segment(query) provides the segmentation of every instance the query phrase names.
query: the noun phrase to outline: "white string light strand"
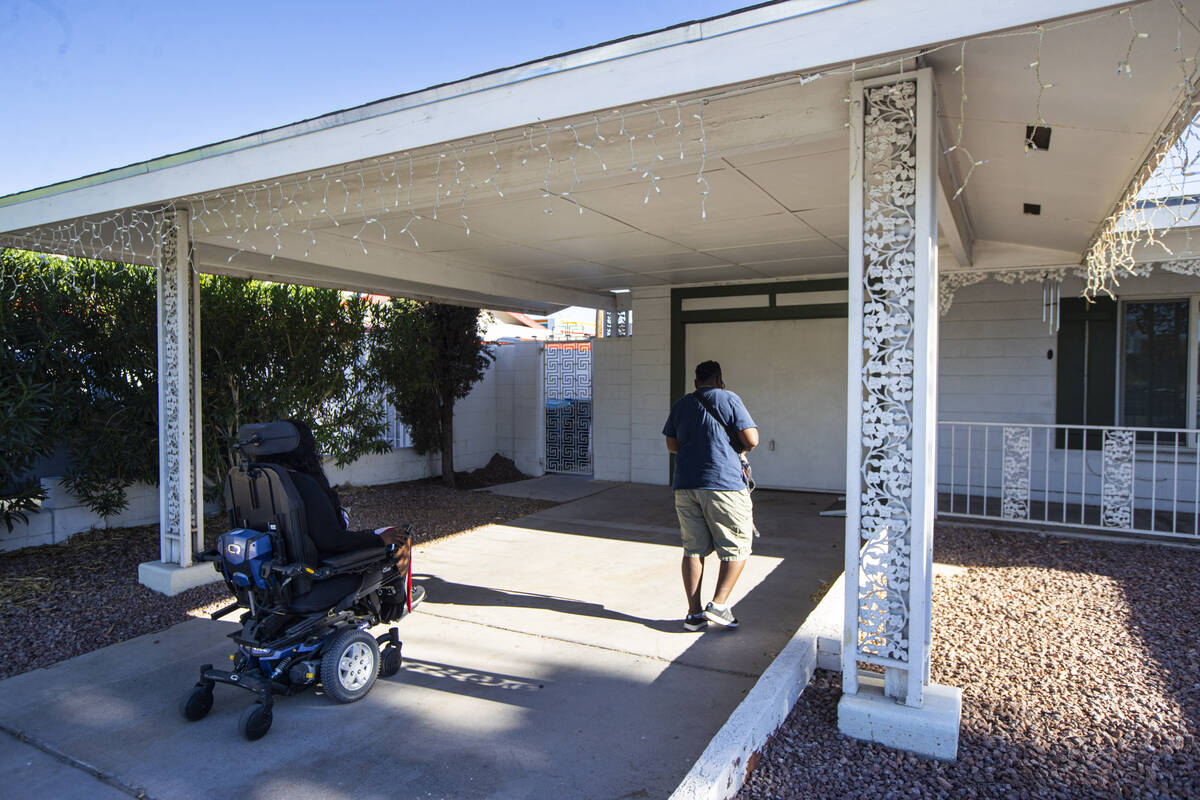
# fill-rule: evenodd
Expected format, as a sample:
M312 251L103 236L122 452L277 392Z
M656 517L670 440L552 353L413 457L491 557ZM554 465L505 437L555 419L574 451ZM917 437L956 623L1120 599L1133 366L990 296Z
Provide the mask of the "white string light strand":
M585 189L586 177L580 171L579 150L588 150L606 173L608 165L601 148L611 144L596 113L582 120L556 123L567 138L561 161L572 170L571 187L561 195L552 193L553 143L548 129L542 147L534 144L534 129L507 138L493 134L481 142L471 140L434 145L415 153L393 154L337 167L337 178L324 171L176 199L162 209L190 209L204 236L223 236L230 245L229 264L245 251L269 250L272 257L302 250L306 259L321 236L334 236L349 212L358 220L357 234L342 234L365 249L371 235L387 240L389 215L408 215L401 229L418 248L415 225L422 220L416 190L430 181L414 179L414 164L427 164L448 149L456 150L456 178L451 191L460 189L459 212L465 227L469 190L475 186L469 179L470 152L481 148L491 160L491 175L483 183L505 198L504 183L521 187L526 176L505 171L498 150L527 136L531 152L547 149L547 169L542 175L542 191L550 205L553 196L564 196L583 211L576 194ZM661 190L653 166L662 160L658 132L671 126L663 117L673 109L676 144L698 145L696 181L703 187L699 200L701 219L707 219L706 204L712 188L705 176L708 148L704 117L705 103L772 88L850 74L857 69L884 70L951 47L960 47L960 123L964 117L966 87L965 42L952 43L811 75L787 76L693 98L681 98L633 109L612 109L613 120L620 119L617 141L623 136L631 154L630 171L639 171L648 183L642 202ZM146 261L145 244L156 240L159 232L135 210L42 227L36 230L2 237L3 244L30 250L46 249L65 254L125 261ZM1115 273L1134 264L1130 243L1139 237L1155 242L1151 211L1178 217L1178 212L1153 199L1139 203L1131 190L1102 227L1084 262L1090 271ZM1055 84L1044 82L1041 73L1041 47L1049 31L1123 15L1131 31L1120 71L1132 76L1132 58L1145 34L1137 29L1132 13L1109 10L1080 18L966 40L1037 36L1038 50L1033 67L1038 89L1034 118L1043 124L1042 95ZM1178 0L1171 0L1180 17L1176 45L1184 95L1195 98L1196 56L1184 54L1183 32L1194 33L1197 27ZM1186 124L1168 126L1155 155L1130 189L1140 189L1153 171L1153 164L1167 156L1192 119L1188 112ZM956 196L964 191L976 166L987 162L970 157L960 135L947 151L968 158L970 166ZM646 166L638 164L636 139L640 136L651 140L657 153ZM682 106L697 106L685 116L697 122L700 138L688 138L682 127ZM422 197L431 201L436 215L444 198L436 186ZM437 161L430 165L434 184L446 184ZM397 157L409 159L409 181L403 181ZM340 213L330 195L330 186L342 188ZM1189 172L1192 158L1184 143L1179 157ZM270 235L269 245L249 235L260 230ZM648 127L634 127L633 118L650 120ZM591 129L589 142L579 129L584 125ZM384 183L392 184L388 203ZM1124 218L1120 231L1114 222Z

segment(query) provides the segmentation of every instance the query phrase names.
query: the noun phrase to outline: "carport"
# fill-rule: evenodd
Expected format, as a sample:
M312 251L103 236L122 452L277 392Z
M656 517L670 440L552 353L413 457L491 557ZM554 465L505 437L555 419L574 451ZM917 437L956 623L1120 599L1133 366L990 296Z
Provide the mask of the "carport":
M1192 118L1195 28L1176 5L1158 0L1123 10L1081 0L971 8L941 0L911 8L883 0L788 0L548 59L0 200L0 240L11 246L155 265L159 270L162 561L144 566L143 581L171 591L203 578L190 563L199 529L195 371L196 271L535 311L573 304L634 313L627 432L630 478L664 484L670 471L658 431L669 402L685 385L686 364L705 337L784 366L730 378L774 398L791 396L796 383L766 381L815 369L812 400L825 412L816 423L784 401L769 412L780 437L812 428L841 431L836 400L844 397L845 453L822 455L822 485L788 476L798 465L769 447L764 457L774 485L847 491L846 569L858 590L847 592L842 728L856 735L912 746L907 730L943 730L925 752L953 755L959 699L956 689L930 685L928 671L939 248L949 275L1079 264L1086 256L1100 275L1125 244L1117 224L1158 156ZM1052 151L1028 152L1029 131L1054 122ZM874 727L871 707L898 712L892 727ZM1050 224L1032 225L1022 206L1046 207ZM886 682L859 678L863 663L885 668ZM700 327L749 324L729 337ZM768 325L776 351L756 347ZM815 339L819 364L800 357Z

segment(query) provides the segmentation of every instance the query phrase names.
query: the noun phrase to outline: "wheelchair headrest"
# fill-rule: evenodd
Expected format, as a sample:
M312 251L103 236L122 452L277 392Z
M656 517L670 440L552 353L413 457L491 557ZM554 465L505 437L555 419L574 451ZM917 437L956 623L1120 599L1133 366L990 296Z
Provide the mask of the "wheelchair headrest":
M254 423L242 425L237 432L237 444L243 455L253 461L268 456L282 455L294 452L300 446L300 431L291 423L284 420L266 423Z

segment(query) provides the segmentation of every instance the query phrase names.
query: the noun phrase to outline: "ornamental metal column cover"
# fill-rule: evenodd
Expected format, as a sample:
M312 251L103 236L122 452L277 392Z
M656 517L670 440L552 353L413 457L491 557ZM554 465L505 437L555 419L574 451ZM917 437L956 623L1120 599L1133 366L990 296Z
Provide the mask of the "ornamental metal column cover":
M199 382L199 280L192 267L188 214L181 210L165 213L161 224L156 262L158 335L160 554L162 562L186 567L192 565L192 556L203 540L203 497L199 455L201 451Z
M842 652L844 695L854 695L860 691L860 664L884 667L884 694L905 705L920 708L928 685L933 513L935 508L936 358L937 332L937 162L932 76L929 69L852 84L849 288L846 575L846 613Z

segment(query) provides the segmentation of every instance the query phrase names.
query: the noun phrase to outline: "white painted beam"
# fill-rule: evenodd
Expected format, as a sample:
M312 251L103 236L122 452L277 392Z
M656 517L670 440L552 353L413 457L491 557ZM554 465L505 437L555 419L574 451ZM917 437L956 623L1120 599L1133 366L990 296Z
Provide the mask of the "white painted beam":
M925 0L919 4L879 0L793 0L545 60L109 172L0 199L0 233L126 208L164 202L172 199L440 143L669 96L684 95L776 75L801 72L988 32L1108 7L1093 0L1045 0L1041 3L1007 2L976 4L965 14L960 0Z
M308 252L307 258L270 257L277 247L272 234L260 231L244 237L242 253L225 244L197 240L196 255L201 271L357 291L442 300L486 307L499 306L513 309L576 305L612 311L619 310L618 296L608 292L594 292L468 268L402 249L373 243L366 254L358 242L322 233L315 244L294 234L280 234L284 253Z
M955 196L957 180L949 161L944 155L940 157L941 167L938 174L937 199L938 222L941 231L945 236L958 267L970 267L974 262L974 242L975 238L972 224L962 195ZM939 147L939 153L944 152L944 147Z

